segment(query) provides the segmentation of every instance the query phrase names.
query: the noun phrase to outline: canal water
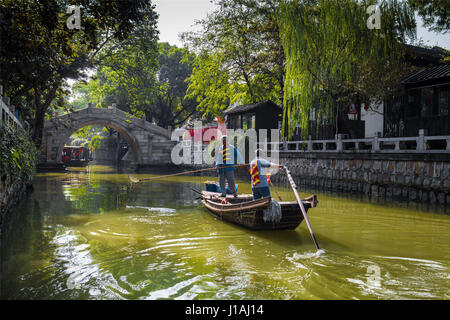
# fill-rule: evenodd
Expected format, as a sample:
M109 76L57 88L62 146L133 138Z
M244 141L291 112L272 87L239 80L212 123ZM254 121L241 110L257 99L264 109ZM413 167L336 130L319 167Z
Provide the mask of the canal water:
M351 197L318 193L319 206L309 211L308 215L319 244L326 252L318 256L305 223L291 231L250 231L214 218L203 209L192 188L202 190L205 177L177 177L131 184L128 175L111 172L112 168L96 166L64 173L37 174L33 193L9 216L3 227L0 252L0 299L283 299L450 299L450 214L398 205L375 203ZM276 188L282 199L294 199L292 192L284 185ZM251 192L247 181L238 181L240 194ZM312 193L304 190L299 194L304 197ZM155 175L139 174L139 179Z

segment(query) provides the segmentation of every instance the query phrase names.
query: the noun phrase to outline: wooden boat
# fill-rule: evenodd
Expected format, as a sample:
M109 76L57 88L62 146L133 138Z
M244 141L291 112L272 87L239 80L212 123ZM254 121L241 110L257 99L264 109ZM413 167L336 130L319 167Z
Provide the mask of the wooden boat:
M230 222L247 228L253 230L268 230L295 229L304 219L299 205L296 201L290 202L279 202L281 209L281 220L276 221L265 219L265 215L271 204L271 198L265 198L254 200L252 195L240 195L236 198L232 196L227 196L226 198L220 197L220 193L201 191L201 201L204 207L214 216L222 220ZM303 200L303 204L306 211L317 206L318 201L315 194Z
M80 146L65 146L62 152L62 156L61 160L66 167L86 167L92 159L91 154L89 148Z

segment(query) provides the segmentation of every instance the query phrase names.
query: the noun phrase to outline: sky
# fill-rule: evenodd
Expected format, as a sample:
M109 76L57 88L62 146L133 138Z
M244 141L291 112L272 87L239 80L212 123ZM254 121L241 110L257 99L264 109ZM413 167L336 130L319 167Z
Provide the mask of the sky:
M182 44L178 37L181 32L194 30L193 26L196 20L200 20L206 17L207 13L212 12L215 7L209 0L152 0L156 5L156 11L160 14L159 21L160 41L165 42L182 47ZM430 46L439 46L450 50L450 33L446 34L439 34L434 32L430 32L422 26L422 20L418 17L418 23L417 38L423 40L423 44Z
M206 19L207 13L212 12L216 6L210 3L210 0L154 0L152 1L156 6L156 10L159 15L159 20L158 24L160 33L160 42L165 42L182 47L182 43L178 38L179 34L186 31L191 31L195 29L194 26L196 20Z

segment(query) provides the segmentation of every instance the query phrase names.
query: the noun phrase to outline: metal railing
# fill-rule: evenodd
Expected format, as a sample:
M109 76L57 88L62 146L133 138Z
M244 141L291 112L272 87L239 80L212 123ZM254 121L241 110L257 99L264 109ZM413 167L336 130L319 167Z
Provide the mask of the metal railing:
M24 127L20 121L15 115L14 112L15 108L12 104L11 106L10 103L9 98L4 98L2 97L3 93L3 89L1 85L0 86L0 111L1 115L0 120L0 124L5 125L5 126L17 129L18 128L24 129Z

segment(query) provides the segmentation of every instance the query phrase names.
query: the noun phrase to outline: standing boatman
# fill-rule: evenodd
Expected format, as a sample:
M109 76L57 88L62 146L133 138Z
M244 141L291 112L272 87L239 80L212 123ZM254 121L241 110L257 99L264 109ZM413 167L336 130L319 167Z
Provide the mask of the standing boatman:
M226 183L227 181L230 190L234 197L237 197L237 192L235 186L234 172L236 163L239 164L243 164L244 162L240 153L234 146L228 144L226 134L222 138L222 146L219 148L217 157L216 164L218 171L219 179L219 183L221 191L221 197L226 197Z
M251 175L252 181L252 191L254 200L271 196L269 185L269 179L268 175L266 171L267 168L276 168L283 169L283 166L278 164L272 163L262 158L261 156L263 152L261 149L257 149L255 153L257 157L250 163L250 167L249 171Z

